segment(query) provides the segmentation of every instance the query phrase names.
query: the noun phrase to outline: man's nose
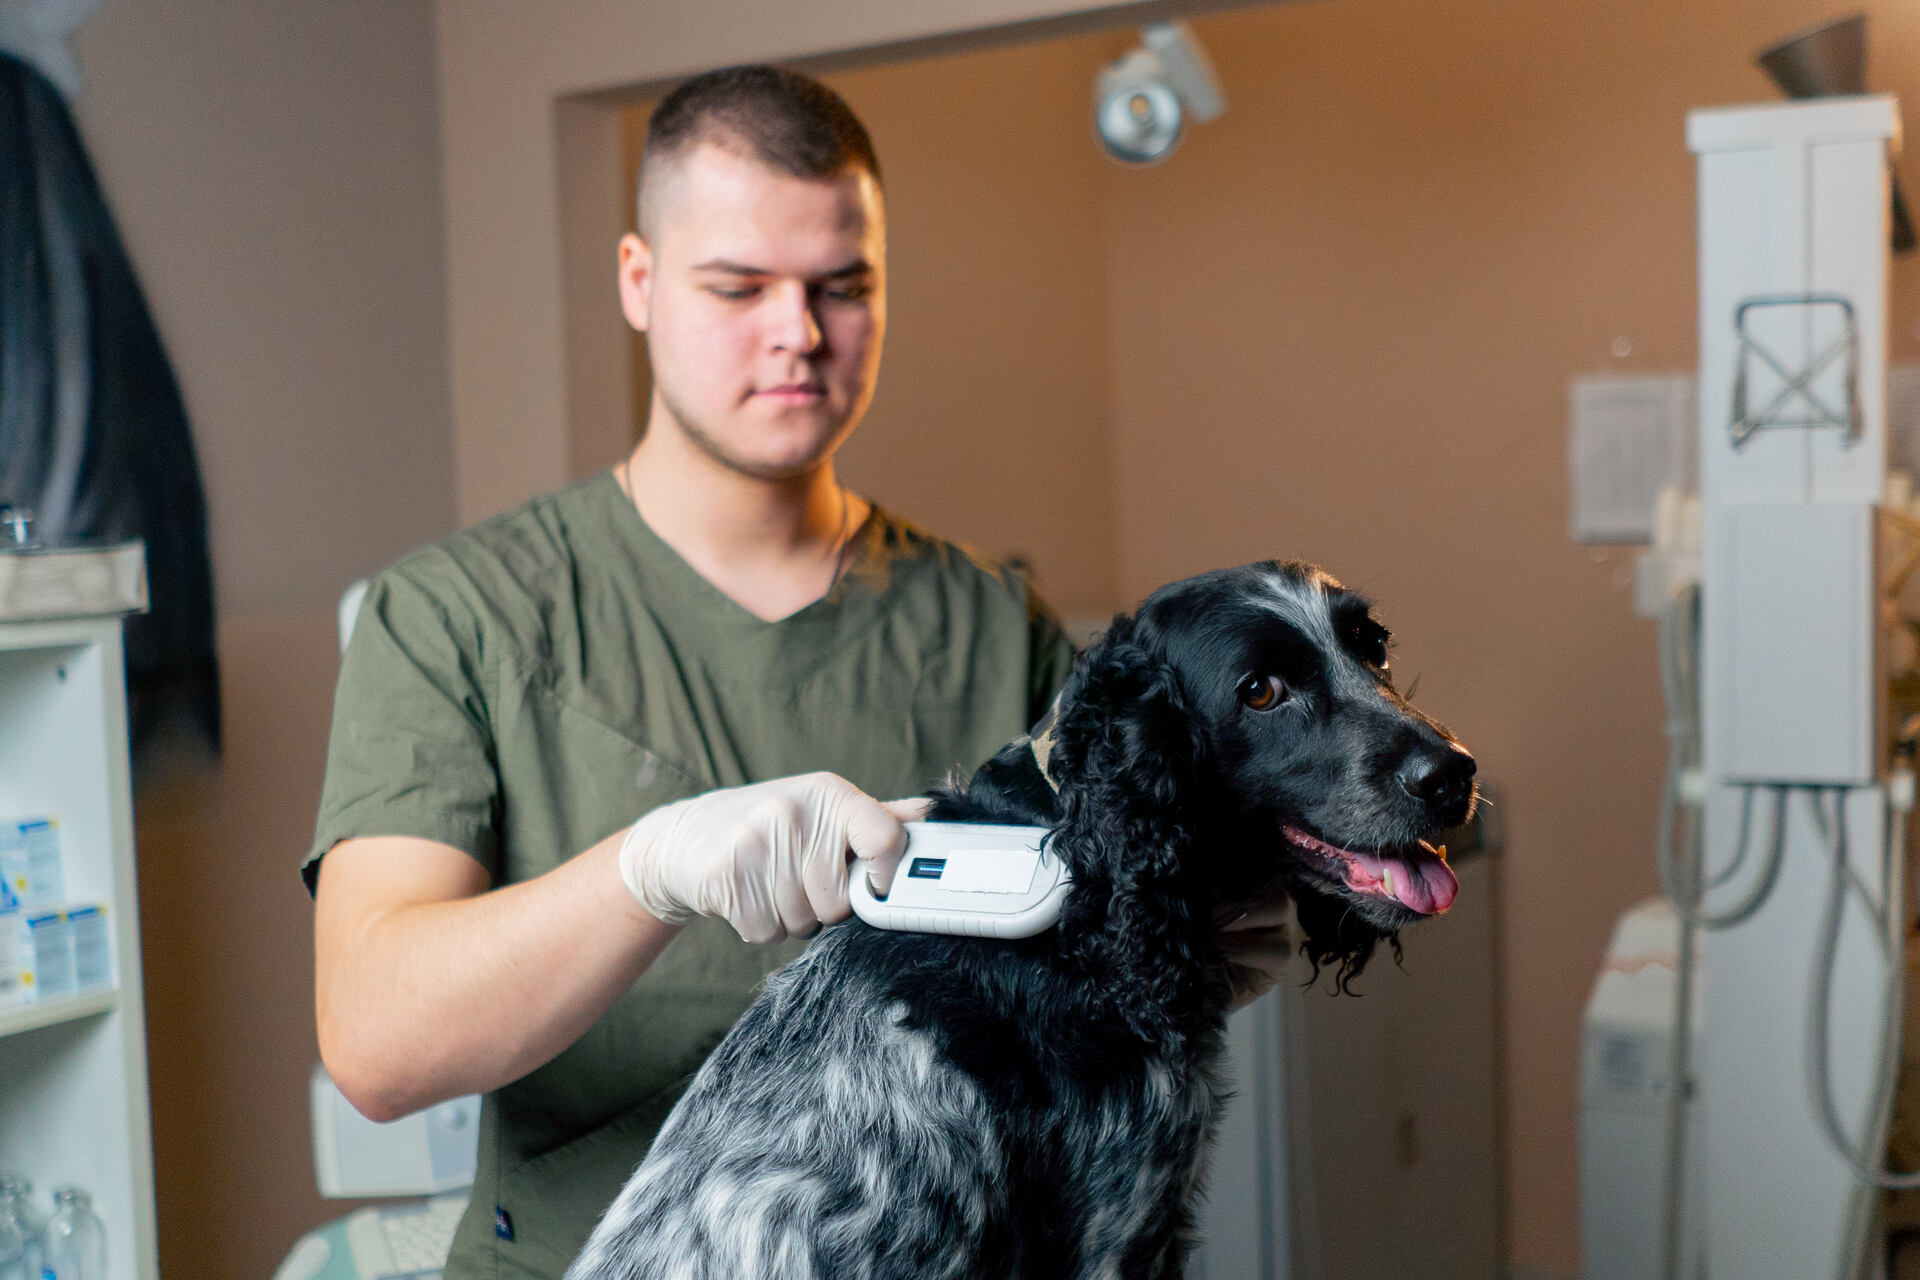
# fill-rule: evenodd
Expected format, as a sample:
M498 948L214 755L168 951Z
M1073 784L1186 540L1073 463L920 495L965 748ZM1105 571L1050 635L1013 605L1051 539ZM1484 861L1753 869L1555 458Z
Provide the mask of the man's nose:
M771 304L776 310L771 337L776 349L809 354L821 345L822 334L814 309L814 301L806 287L798 282L788 282L775 291Z

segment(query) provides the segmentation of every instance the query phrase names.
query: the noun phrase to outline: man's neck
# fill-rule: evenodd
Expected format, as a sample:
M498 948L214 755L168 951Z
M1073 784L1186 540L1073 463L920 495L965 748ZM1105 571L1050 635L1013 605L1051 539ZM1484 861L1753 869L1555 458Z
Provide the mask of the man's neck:
M674 429L651 426L618 474L645 522L711 584L755 615L770 621L792 613L826 593L848 555L847 544L868 513L867 504L838 485L830 459L803 475L771 481L739 473L712 458Z

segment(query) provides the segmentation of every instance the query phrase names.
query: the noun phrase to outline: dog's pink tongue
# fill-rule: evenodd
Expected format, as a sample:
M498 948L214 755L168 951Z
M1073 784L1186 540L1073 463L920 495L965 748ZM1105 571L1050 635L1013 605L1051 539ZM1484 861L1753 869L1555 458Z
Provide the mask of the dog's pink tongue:
M1405 905L1424 914L1436 914L1448 911L1457 894L1459 882L1450 867L1441 857L1423 851L1402 864L1408 869L1404 889L1398 876L1395 883L1395 896Z
M1346 886L1357 892L1392 898L1419 914L1432 915L1448 911L1457 894L1459 882L1445 860L1445 851L1422 843L1397 853L1374 853L1344 849L1318 838L1296 826L1284 822L1280 825L1286 838L1307 851L1338 861Z
M1427 916L1448 911L1458 893L1457 878L1442 856L1423 847L1407 854L1356 854L1355 858L1373 883L1365 887L1385 892L1410 909Z

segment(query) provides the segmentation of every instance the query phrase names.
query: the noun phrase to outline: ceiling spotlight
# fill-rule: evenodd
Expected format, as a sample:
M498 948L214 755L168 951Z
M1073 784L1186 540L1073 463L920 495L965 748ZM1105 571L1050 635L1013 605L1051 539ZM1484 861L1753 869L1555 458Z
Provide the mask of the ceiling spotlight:
M1142 30L1143 43L1100 71L1094 89L1094 126L1103 149L1115 159L1132 164L1151 164L1164 160L1179 145L1188 119L1206 123L1225 110L1224 96L1210 60L1184 22L1151 25Z

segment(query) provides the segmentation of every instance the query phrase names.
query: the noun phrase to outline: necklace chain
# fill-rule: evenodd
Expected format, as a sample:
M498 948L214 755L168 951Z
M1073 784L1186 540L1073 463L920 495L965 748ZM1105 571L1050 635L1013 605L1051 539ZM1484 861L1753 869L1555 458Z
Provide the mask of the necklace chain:
M831 594L845 569L846 560L851 541L851 533L849 528L850 512L850 502L848 493L844 486L835 485L839 490L841 501L840 526L836 540L838 544L834 553L831 572L824 595Z

